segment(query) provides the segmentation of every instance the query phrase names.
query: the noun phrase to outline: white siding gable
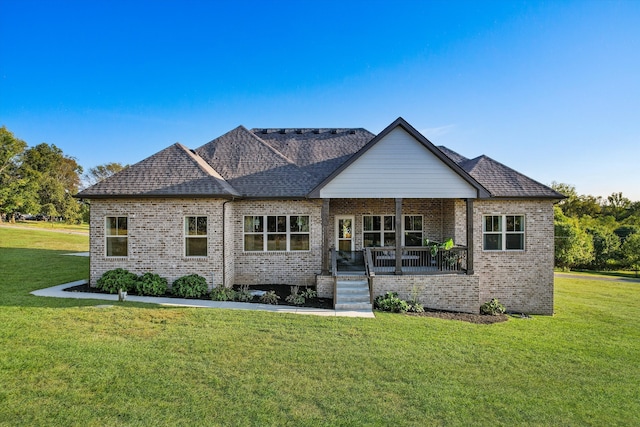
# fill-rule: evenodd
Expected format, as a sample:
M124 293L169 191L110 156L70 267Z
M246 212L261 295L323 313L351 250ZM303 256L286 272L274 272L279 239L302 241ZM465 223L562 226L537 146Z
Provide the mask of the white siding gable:
M477 198L477 190L401 127L396 127L328 183L320 191L320 197L326 198Z

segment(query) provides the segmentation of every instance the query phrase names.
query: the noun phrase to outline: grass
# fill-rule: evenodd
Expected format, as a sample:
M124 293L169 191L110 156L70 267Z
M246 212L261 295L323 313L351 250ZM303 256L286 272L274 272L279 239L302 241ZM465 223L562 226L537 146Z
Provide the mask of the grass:
M1 226L19 228L23 228L27 227L31 229L53 230L62 231L68 231L88 233L89 231L89 225L85 223L86 224L69 224L62 222L34 221L16 221L15 223L3 222L0 223Z
M87 237L44 232L0 229L0 425L101 425L472 425L638 425L640 410L640 327L640 284L568 278L556 279L556 316L537 316L490 325L480 325L429 318L377 313L375 319L332 318L212 309L167 308L127 302L99 308L103 301L57 299L30 296L30 290L88 277L88 259L59 255L71 250L87 251Z

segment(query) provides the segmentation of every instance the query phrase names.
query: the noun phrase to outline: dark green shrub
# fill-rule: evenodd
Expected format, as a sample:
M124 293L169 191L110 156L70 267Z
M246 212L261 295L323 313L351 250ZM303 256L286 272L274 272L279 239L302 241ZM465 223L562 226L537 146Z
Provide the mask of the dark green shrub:
M150 273L146 273L141 276L137 279L135 286L135 290L139 295L158 296L166 294L168 286L167 279L163 278L156 274Z
M237 293L234 289L222 286L217 286L212 289L211 294L211 299L215 301L234 301L237 297Z
M497 315L505 313L506 310L504 305L503 305L496 299L494 298L489 301L481 305L480 309L480 313L484 315Z
M184 276L173 282L171 290L172 294L179 297L188 298L200 298L208 293L208 287L205 278L196 274Z
M113 294L118 293L119 288L127 292L135 290L135 285L138 279L137 275L121 268L116 268L118 269L111 270L104 273L101 278L97 280L97 288L106 292Z
M407 302L399 298L397 292L386 292L386 294L377 296L374 300L374 307L382 311L387 311L397 313L405 313L409 308Z
M276 291L268 291L260 297L260 302L267 304L277 305L280 298L275 292Z

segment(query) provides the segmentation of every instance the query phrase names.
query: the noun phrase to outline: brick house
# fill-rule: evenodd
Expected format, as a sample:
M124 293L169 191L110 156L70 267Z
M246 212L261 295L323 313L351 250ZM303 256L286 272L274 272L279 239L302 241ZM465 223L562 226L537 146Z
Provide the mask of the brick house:
M241 126L194 150L175 144L78 193L77 197L91 200L90 237L90 281L92 286L105 271L120 267L136 273L155 272L171 281L193 272L205 277L210 286L277 284L316 286L320 296L334 298L336 308L366 308L372 296L395 290L406 300L414 293L426 308L476 313L482 303L496 297L514 312L553 314L553 203L565 196L483 155L470 160L444 147L436 147L401 117L376 136L364 129L247 129Z

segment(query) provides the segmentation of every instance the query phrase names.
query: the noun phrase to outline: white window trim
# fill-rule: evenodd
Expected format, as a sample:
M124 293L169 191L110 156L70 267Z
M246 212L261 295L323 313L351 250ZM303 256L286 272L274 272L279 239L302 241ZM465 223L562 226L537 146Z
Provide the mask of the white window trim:
M362 238L364 243L364 233L380 233L381 242L384 242L384 233L395 233L397 225L395 222L395 214L367 214L362 216ZM401 234L401 246L404 247L405 245L405 232L407 232L404 226L406 217L414 217L418 216L422 218L422 230L420 231L422 235L421 241L424 240L424 215L418 214L406 214L402 215ZM377 217L381 217L382 230L372 230L374 231L364 229L365 225L364 217ZM384 216L390 216L394 218L394 230L384 230ZM410 230L409 232L415 233L415 230Z
M279 253L307 253L311 251L311 216L307 214L267 214L265 215L243 215L242 228L242 234L243 252L248 254ZM279 216L286 216L286 221L285 232L267 232L267 217L277 217ZM268 250L268 236L272 234L286 234L286 250ZM292 232L290 228L290 223L291 217L298 217L303 216L308 218L309 232ZM244 235L263 235L263 250L246 250ZM246 217L258 217L262 218L263 224L263 232L246 232L244 229L244 225ZM305 250L291 250L291 235L309 235L309 249Z
M526 232L527 228L526 223L526 214L495 214L484 214L482 217L482 250L486 252L524 252L526 249ZM507 249L506 244L506 240L507 234L523 234L523 245L522 249ZM522 217L523 221L523 231L507 231L506 226L506 216L518 217ZM502 249L485 249L485 235L489 234L500 234L501 238L501 245ZM486 231L486 217L501 217L501 232Z
M120 215L117 214L113 215L105 215L103 219L104 235L104 255L106 258L113 259L119 258L124 259L128 258L130 253L129 246L129 237L130 219L128 215ZM109 227L107 223L109 218L127 218L127 232L126 236L127 240L127 256L115 255L108 255L108 239L114 237L125 237L121 235L112 235L108 234Z
M209 254L208 242L209 234L209 219L207 215L185 215L183 218L183 257L191 259L196 258L208 258ZM187 235L187 218L201 218L199 217L207 218L207 233L204 235ZM187 239L200 239L206 239L207 243L207 255L187 255Z

